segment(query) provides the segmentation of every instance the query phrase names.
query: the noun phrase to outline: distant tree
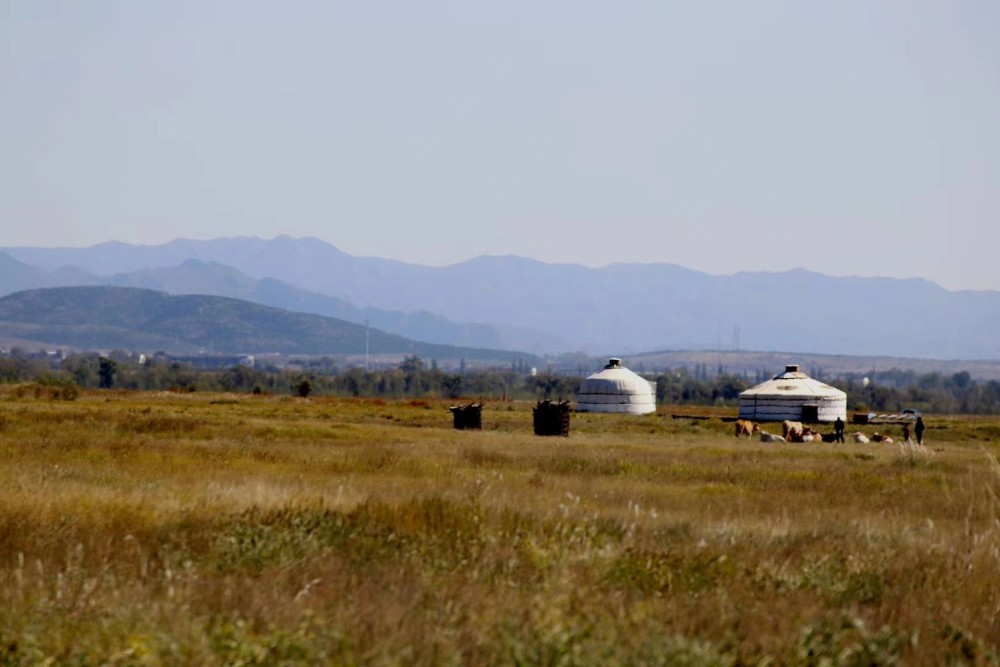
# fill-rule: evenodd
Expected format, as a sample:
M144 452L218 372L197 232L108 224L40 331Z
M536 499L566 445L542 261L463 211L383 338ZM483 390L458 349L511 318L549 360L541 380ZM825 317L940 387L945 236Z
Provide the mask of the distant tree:
M707 404L711 402L711 394L709 386L695 377L688 377L683 379L680 396L680 403L701 404Z
M7 382L16 381L22 378L22 366L17 360L11 359L0 359L0 380Z
M342 381L344 388L350 396L358 397L367 392L367 378L369 374L365 373L362 369L356 368L352 368L343 376Z
M960 390L964 390L969 387L971 380L970 372L965 371L955 373L952 377L952 384Z
M103 389L109 389L113 387L116 373L117 373L117 363L112 359L102 356L99 360L99 387Z
M417 374L424 370L424 363L418 356L414 355L405 358L400 364L399 368L406 374Z
M219 385L222 389L228 391L238 391L248 389L259 383L261 374L253 369L240 365L232 367L223 373L218 378Z
M63 360L60 365L62 369L71 375L76 383L80 387L93 387L97 385L98 375L98 368L97 359L91 355L75 354Z
M296 391L298 396L304 398L308 397L312 391L312 384L309 379L302 379L296 386Z
M448 375L450 376L445 376L442 382L442 387L448 398L456 399L460 397L461 395L463 384L463 375Z
M418 357L414 355L405 358L403 362L400 364L399 369L403 372L405 379L404 392L409 395L419 395L423 390L423 380L424 362Z
M730 375L720 375L715 381L711 391L712 400L717 403L718 399L727 400L734 400L738 398L740 393L747 388L746 384L740 376Z

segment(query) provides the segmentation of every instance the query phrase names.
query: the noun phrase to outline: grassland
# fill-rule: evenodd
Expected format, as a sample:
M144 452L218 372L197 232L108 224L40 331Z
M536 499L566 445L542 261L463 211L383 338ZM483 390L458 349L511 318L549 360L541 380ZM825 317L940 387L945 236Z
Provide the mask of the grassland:
M371 664L708 665L757 664L997 664L1000 654L1000 419L929 417L926 454L894 445L770 444L734 440L729 425L716 420L673 420L669 408L645 418L574 414L571 438L534 438L529 404L487 404L482 432L453 432L444 402L312 399L244 395L86 392L70 402L12 386L0 387L0 664Z

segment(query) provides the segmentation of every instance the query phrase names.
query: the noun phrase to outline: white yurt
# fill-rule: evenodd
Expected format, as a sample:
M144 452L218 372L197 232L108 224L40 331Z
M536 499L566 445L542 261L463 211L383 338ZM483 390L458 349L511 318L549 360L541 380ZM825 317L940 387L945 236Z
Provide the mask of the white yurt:
M645 379L621 365L621 359L612 358L602 371L588 376L583 382L577 401L577 412L604 412L634 414L646 414L656 411L656 383Z
M839 418L846 421L846 393L840 390L820 382L799 371L799 365L788 365L783 373L770 380L757 385L741 393L739 397L739 418L760 421L780 421L787 420L811 422L832 422Z

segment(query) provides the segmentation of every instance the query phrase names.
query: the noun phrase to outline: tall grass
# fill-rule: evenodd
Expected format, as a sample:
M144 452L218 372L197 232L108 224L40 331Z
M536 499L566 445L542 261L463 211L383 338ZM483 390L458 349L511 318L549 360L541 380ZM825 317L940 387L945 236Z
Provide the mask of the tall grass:
M0 395L0 664L646 664L996 664L1000 658L1000 471L996 420L931 418L927 452L876 445L776 445L734 440L723 422L574 414L570 439L532 437L530 405L508 404L484 411L484 432L453 432L446 404L162 393L84 393L73 401L10 387Z

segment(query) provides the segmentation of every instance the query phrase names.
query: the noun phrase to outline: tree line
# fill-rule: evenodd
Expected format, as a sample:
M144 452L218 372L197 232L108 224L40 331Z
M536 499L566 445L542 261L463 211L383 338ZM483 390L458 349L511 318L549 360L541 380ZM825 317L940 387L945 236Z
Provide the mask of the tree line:
M444 370L413 355L394 367L371 369L339 367L333 358L318 358L295 367L283 368L236 365L223 369L205 370L160 354L142 362L130 354L75 354L62 358L16 353L0 354L0 382L39 382L70 387L136 390L207 391L352 397L540 400L545 399L576 399L584 373L565 374L550 369L534 372L514 362L509 368ZM950 374L914 372L892 369L863 376L826 377L824 381L848 393L848 411L897 412L906 407L933 413L1000 414L1000 381L976 381L966 370ZM712 374L699 366L694 369L674 368L644 375L655 383L658 404L736 407L740 393L760 380L760 372L753 378L720 370Z

